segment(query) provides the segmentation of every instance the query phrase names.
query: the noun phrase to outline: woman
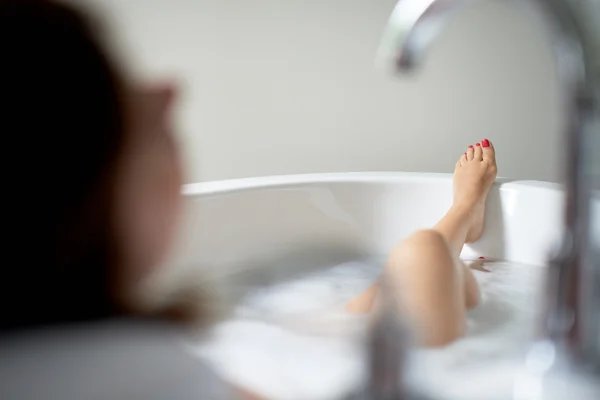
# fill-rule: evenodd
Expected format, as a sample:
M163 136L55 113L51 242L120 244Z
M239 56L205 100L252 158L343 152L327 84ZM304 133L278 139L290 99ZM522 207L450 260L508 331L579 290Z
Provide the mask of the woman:
M477 306L480 300L480 294L478 284L469 268L459 258L463 245L477 241L482 236L484 225L485 203L490 189L497 175L495 149L489 140L485 139L473 146L471 144L456 164L453 179L454 203L444 217L431 229L416 232L396 246L388 260L386 278L390 287L395 288L400 307L405 312L416 331L417 340L423 347L440 347L450 343L463 335L466 327L466 310ZM369 311L377 304L379 285L375 283L360 296L348 304L347 309L354 313L364 313Z
M92 398L90 390L101 399L173 398L180 399L253 397L223 385L198 361L188 356L167 337L176 326L158 322L195 315L176 303L151 316L143 310L132 294L160 263L170 244L179 211L181 172L170 120L176 90L172 85L140 86L124 74L95 36L87 19L75 10L59 3L39 0L0 0L1 92L5 100L2 113L5 183L5 249L13 258L4 271L5 290L0 292L0 302L6 307L0 325L4 343L0 360L0 397L6 400ZM484 140L481 147L470 148L458 164L455 175L455 205L434 230L417 233L397 247L390 259L390 272L409 285L402 298L429 345L445 343L462 333L465 306L477 304L477 283L457 258L464 241L477 239L483 227L483 212L486 195L496 175L493 146ZM369 310L376 297L376 285L349 307L358 312ZM95 330L91 333L93 346L82 340L80 327L91 323ZM125 345L115 345L113 332ZM26 173L25 166L31 166L35 173Z
M0 398L5 399L60 399L81 398L147 399L252 398L224 385L196 360L177 346L171 334L177 332L177 326L159 322L164 315L184 317L190 314L176 304L166 308L158 315L146 315L131 294L161 261L172 239L180 202L181 170L171 124L171 114L177 91L173 85L141 86L125 75L98 40L89 21L78 11L57 2L28 0L0 1L0 78L2 82L2 131L4 139L5 186L4 249L14 257L5 267L0 302L6 308L0 321Z

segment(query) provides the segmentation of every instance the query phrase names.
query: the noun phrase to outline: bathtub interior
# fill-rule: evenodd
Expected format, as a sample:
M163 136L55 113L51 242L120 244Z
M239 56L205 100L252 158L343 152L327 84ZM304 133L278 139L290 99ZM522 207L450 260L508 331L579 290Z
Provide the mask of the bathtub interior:
M356 274L368 279L376 276L389 250L401 239L416 230L430 227L445 214L452 201L452 178L447 174L361 173L273 177L188 185L185 189L186 206L177 244L162 277L163 289L182 277L205 280L212 289L228 293L220 299L234 305L258 287L278 287L280 301L293 293L295 287L286 284L298 277L328 269L330 276L343 270L348 281ZM504 297L514 297L524 311L512 322L513 328L494 328L495 333L486 332L482 324L476 326L469 340L460 342L444 353L421 352L412 357L411 380L416 387L430 387L433 379L438 390L428 393L439 398L482 399L482 385L456 385L457 380L486 381L490 370L464 360L493 358L504 352L516 338L513 327L524 322L534 328L535 309L539 301L544 267L560 236L563 196L557 185L532 181L514 181L498 179L488 198L484 236L475 244L465 246L461 257L467 260L482 256L497 263L490 264L493 274L477 276L491 302L472 314L471 319L483 318L491 322L504 311L498 307ZM340 314L323 313L311 323L322 328L316 338L307 339L308 331L300 330L286 336L272 321L233 321L217 324L210 335L220 337L215 345L191 345L194 351L211 362L227 378L276 399L313 399L336 398L342 389L357 384L364 378L364 356L357 345L359 336L339 335ZM504 397L515 367L505 368L510 361L497 359L493 365L498 398ZM344 286L358 293L360 281ZM300 319L290 313L286 323ZM524 350L522 341L514 350ZM315 284L312 289L324 288Z
M383 256L401 239L418 229L429 228L443 216L452 203L452 183L450 174L357 173L261 178L188 185L185 190L185 209L176 246L169 262L169 271L202 270L209 274L227 275L236 271L255 270L281 264L281 258L288 261L290 271L298 260L305 269L324 262L343 261L371 255ZM477 243L465 246L461 258L472 259L480 257L533 265L544 265L560 236L563 197L557 185L534 181L512 181L499 179L488 197L484 235Z

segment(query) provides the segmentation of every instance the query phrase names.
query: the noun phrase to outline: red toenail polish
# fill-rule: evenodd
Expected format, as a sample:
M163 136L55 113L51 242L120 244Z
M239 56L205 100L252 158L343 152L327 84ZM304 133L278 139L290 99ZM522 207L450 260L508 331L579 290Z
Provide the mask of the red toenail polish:
M473 148L473 145L469 145L469 148Z
M480 255L479 259L485 259L485 257L481 256Z
M479 148L480 144L481 143L476 143L476 147L477 145Z
M483 139L482 142L482 146L485 148L489 147L489 145L490 145L488 140L487 139Z

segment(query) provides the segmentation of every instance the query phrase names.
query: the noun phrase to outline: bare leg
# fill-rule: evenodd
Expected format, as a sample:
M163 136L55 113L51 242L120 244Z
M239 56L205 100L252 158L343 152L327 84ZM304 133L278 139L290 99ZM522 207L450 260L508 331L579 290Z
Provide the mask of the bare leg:
M387 268L392 284L396 285L403 308L414 322L423 346L439 346L447 344L463 334L466 320L465 313L466 309L477 305L480 297L478 285L471 271L459 258L464 243L478 240L483 231L485 203L489 190L496 176L497 171L493 146L489 142L484 140L481 145L471 146L456 164L454 176L454 196L453 205L442 219L430 230L416 232L395 247L390 255ZM347 308L349 312L360 313L370 312L377 300L378 286L376 282L360 296L348 304Z

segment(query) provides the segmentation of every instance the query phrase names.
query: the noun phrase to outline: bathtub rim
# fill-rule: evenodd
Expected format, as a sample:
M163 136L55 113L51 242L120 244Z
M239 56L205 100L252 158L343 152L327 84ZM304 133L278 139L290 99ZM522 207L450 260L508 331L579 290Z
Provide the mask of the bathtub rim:
M453 173L405 172L345 172L277 175L217 180L183 184L181 193L186 197L206 196L231 193L250 190L260 190L282 188L312 184L343 183L355 183L359 184L370 183L399 183L414 182L419 180L432 183L439 182L452 182ZM497 177L494 184L503 187L508 186L516 188L521 187L537 188L560 192L563 186L558 183L536 180L522 180L504 177Z

